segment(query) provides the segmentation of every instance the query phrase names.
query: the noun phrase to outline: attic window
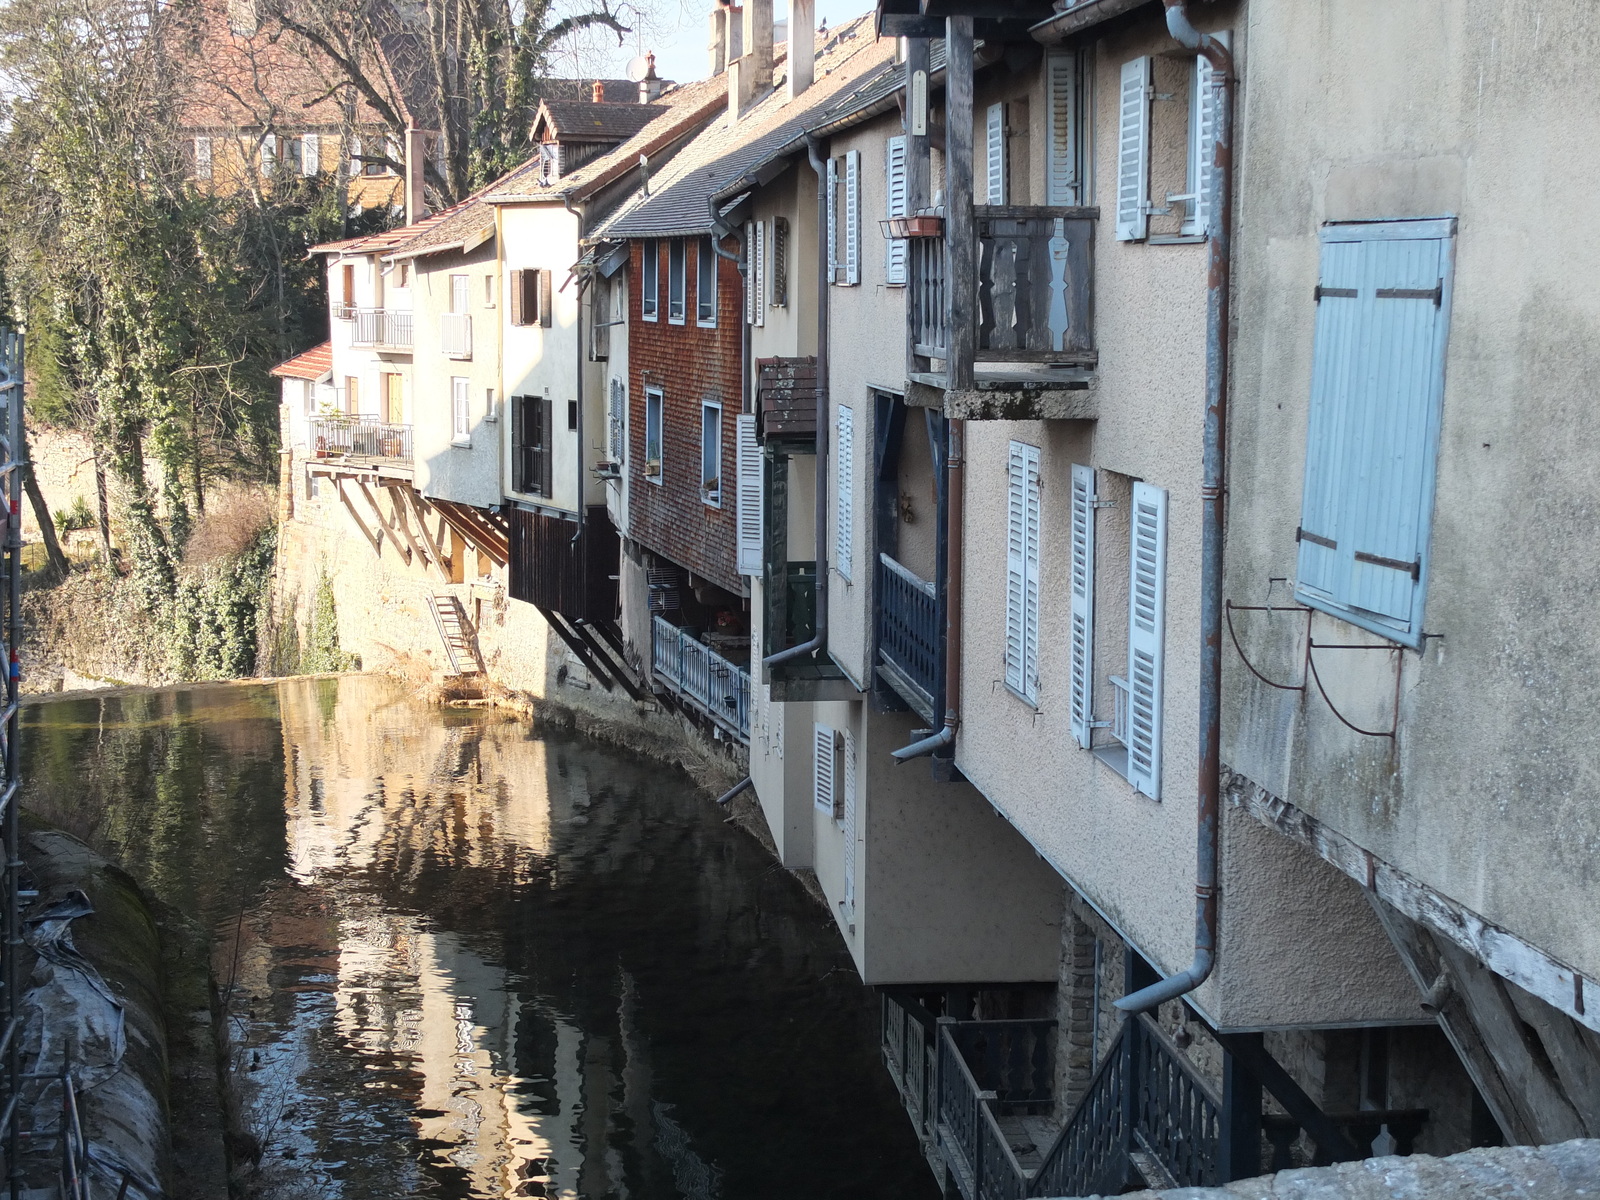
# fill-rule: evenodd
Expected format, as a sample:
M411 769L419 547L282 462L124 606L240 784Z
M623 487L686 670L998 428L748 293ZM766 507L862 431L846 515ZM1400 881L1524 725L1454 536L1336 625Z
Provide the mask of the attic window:
M541 180L545 185L558 181L561 176L561 161L562 157L560 143L547 142L540 145L540 172Z

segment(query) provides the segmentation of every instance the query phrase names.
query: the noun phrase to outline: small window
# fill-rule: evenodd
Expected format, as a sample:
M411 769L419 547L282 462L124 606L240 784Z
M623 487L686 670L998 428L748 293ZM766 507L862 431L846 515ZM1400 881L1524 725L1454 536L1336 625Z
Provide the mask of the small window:
M492 423L498 421L498 413L495 389L491 387L485 389L485 420Z
M484 306L491 309L495 307L496 294L496 277L492 274L483 276L484 292Z
M674 239L669 242L668 259L668 319L670 323L681 324L686 320L686 247L683 239Z
M270 176L274 173L278 156L277 151L277 139L274 134L268 133L263 136L260 147L260 166L263 175Z
M658 484L662 483L663 415L663 394L659 388L645 388L645 426L644 473L646 478Z
M774 307L786 307L788 300L788 266L789 222L785 217L774 217L773 222L770 264L770 304Z
M210 180L213 176L212 139L208 137L196 137L194 141L194 170L195 178L202 180Z
M722 452L722 405L712 402L702 403L701 473L701 495L706 504L720 508L721 496Z
M548 327L552 326L550 272L538 269L523 269L510 272L509 292L510 302L509 323L514 326L538 326ZM463 286L463 306L459 311L466 311L464 299L467 289Z
M281 145L282 157L288 165L291 173L297 175L304 175L303 161L304 145L302 138L285 138Z
M643 243L642 256L641 315L643 320L653 322L659 319L659 243L652 240Z
M578 431L579 415L578 401L570 399L567 403L567 427L570 432L574 432Z
M304 414L308 416L314 416L316 412L316 386L312 381L302 381Z
M698 241L697 299L697 324L706 327L714 327L717 322L717 256L712 238L706 237Z
M409 262L402 261L396 265L395 275L396 279L394 286L398 289L404 289L410 287L410 271Z
M464 377L451 377L452 395L452 426L453 440L458 444L469 444L471 431L469 391L469 381Z

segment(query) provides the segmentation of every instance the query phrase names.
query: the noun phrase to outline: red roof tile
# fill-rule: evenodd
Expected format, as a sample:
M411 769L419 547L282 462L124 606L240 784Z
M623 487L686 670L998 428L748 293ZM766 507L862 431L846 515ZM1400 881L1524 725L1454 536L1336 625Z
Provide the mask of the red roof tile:
M331 342L326 342L285 361L272 368L271 374L275 376L309 380L314 382L331 373L333 363Z

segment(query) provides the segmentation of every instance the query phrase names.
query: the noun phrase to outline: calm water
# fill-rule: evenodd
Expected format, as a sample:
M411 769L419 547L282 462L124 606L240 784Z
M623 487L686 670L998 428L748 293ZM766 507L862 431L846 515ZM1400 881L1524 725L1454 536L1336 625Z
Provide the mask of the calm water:
M519 1197L923 1200L936 1192L876 1051L876 1010L827 921L789 875L674 773L578 740L534 735L525 724L482 712L424 709L383 679L355 677L247 687L207 687L39 702L26 709L26 765L36 809L117 856L161 898L217 926L219 983L230 984L250 1121L264 1145L264 1194L274 1197Z

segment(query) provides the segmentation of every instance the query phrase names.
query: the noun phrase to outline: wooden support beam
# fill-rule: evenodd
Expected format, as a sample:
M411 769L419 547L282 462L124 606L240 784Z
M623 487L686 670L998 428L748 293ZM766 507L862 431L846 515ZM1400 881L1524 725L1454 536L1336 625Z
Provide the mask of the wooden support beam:
M443 576L448 580L450 576L448 557L431 534L427 526L426 502L411 488L406 487L405 495L416 516L418 526L423 542L427 546Z
M1317 1145L1319 1160L1330 1162L1354 1161L1364 1157L1344 1133L1309 1097L1299 1085L1271 1055L1258 1037L1252 1035L1212 1033L1220 1045L1276 1099Z
M383 532L390 540L404 561L409 565L412 558L412 551L402 540L389 519L385 517L377 500L368 487L366 481L358 479L357 484L372 509L379 525Z
M429 560L426 554L411 532L406 515L406 507L394 495L394 487L387 488L393 510L394 522L404 537L414 554L426 565Z
M381 555L382 536L372 533L363 520L344 489L344 478L336 476L334 480L335 486L339 496L346 509L372 547L375 554Z

